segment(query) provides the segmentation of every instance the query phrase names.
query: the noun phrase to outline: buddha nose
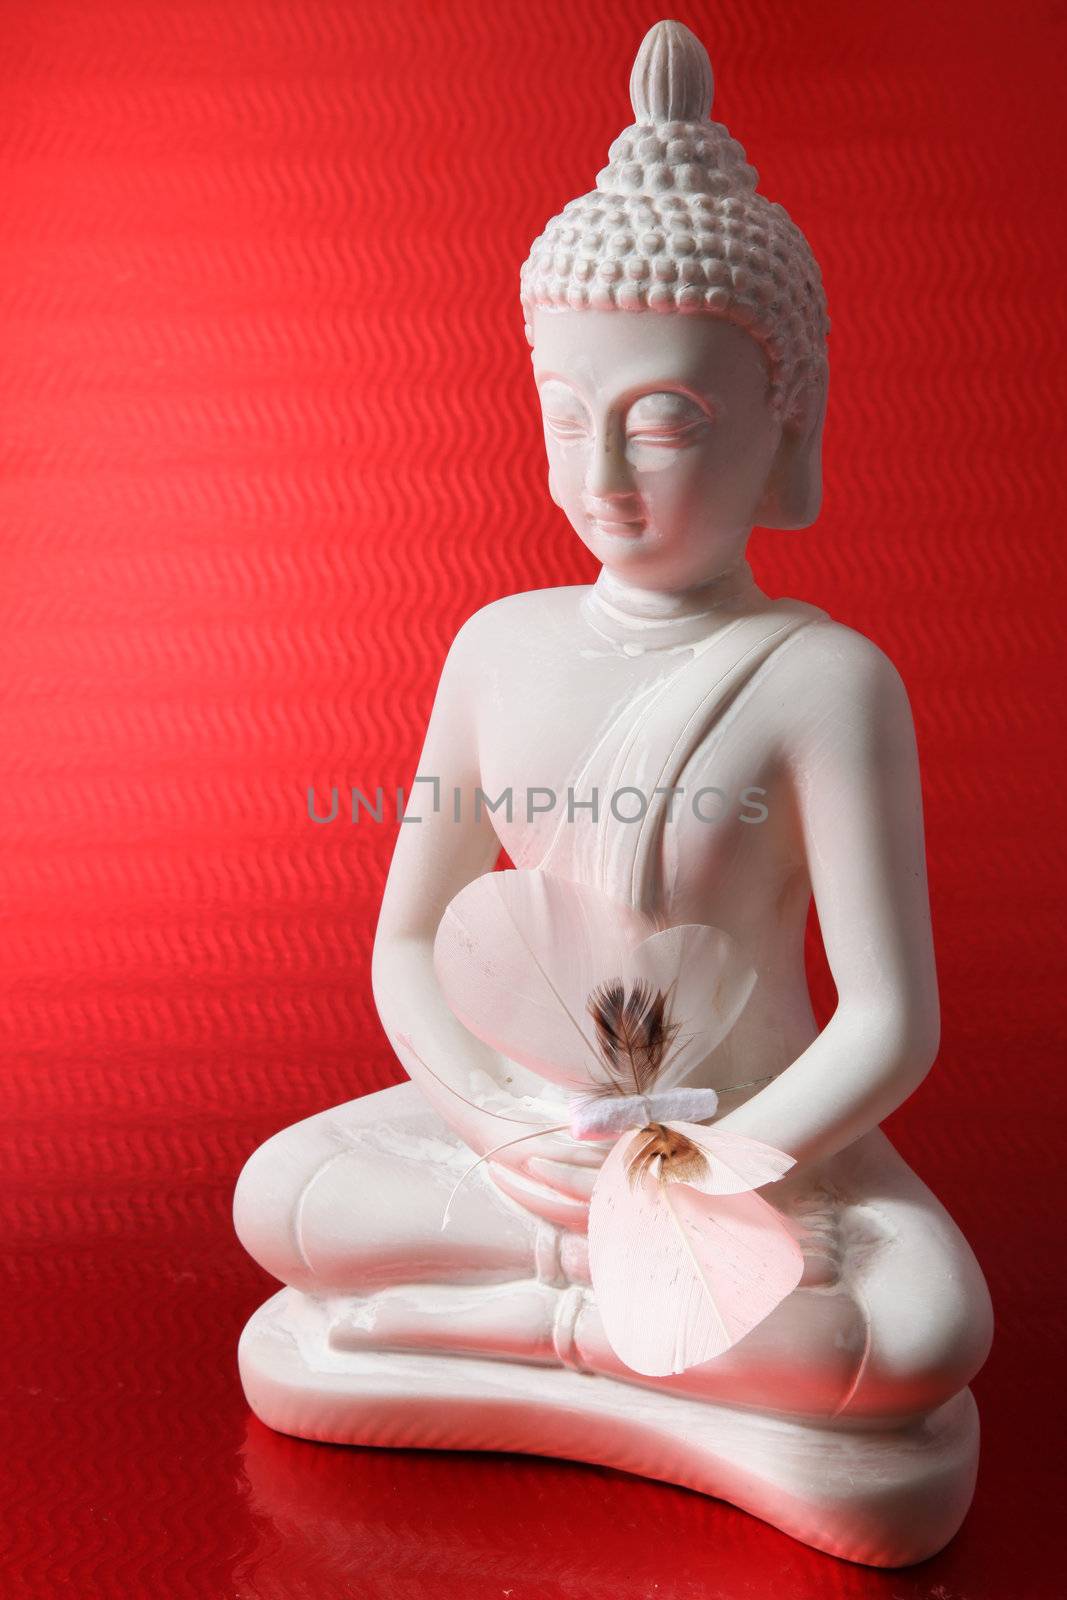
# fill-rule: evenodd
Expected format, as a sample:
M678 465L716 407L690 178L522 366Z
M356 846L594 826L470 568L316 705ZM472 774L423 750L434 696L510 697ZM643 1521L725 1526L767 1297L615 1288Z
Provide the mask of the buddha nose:
M587 471L586 492L590 498L611 500L636 498L631 466L626 457L625 442L621 429L609 427L598 434Z

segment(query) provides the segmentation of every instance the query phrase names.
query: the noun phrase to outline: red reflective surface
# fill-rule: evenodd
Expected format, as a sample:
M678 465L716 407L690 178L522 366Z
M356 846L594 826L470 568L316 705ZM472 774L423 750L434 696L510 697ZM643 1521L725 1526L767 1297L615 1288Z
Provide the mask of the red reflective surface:
M274 1434L246 1414L237 1382L233 1348L243 1314L269 1284L234 1257L225 1227L226 1182L188 1165L174 1188L148 1205L112 1182L69 1213L16 1278L14 1354L5 1360L15 1438L7 1451L5 1595L228 1597L403 1600L437 1597L627 1600L756 1600L779 1595L795 1600L965 1600L1060 1596L1053 1418L1055 1338L1013 1316L1001 1326L999 1349L977 1387L986 1439L978 1495L964 1530L941 1556L905 1572L874 1572L818 1555L736 1511L689 1492L586 1466L527 1458L360 1450L302 1442Z
M767 590L812 598L885 646L910 686L924 764L931 884L944 1006L942 1059L889 1131L974 1242L995 1296L998 1342L976 1385L985 1436L977 1499L959 1538L923 1567L887 1575L839 1564L701 1496L570 1463L333 1449L274 1436L247 1417L234 1351L242 1321L273 1286L242 1253L229 1226L230 1193L243 1158L272 1130L399 1076L371 1006L368 953L396 824L313 826L306 788L408 782L446 644L469 612L500 593L594 575L549 500L517 297L518 265L549 214L590 186L622 121L632 51L659 9L645 4L350 5L341 0L12 0L0 66L0 495L0 957L3 1048L4 1596L407 1600L414 1596L699 1600L874 1596L892 1600L1056 1600L1062 1580L1062 1055L1063 753L1053 696L1063 624L1063 271L1062 6L731 0L681 11L712 47L720 115L810 238L824 269L833 321L825 512L809 535L757 535L753 561Z

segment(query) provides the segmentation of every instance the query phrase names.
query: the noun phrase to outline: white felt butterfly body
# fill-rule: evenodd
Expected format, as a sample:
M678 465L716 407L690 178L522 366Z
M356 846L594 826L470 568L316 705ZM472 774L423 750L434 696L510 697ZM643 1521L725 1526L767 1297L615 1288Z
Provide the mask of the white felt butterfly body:
M677 1373L722 1354L761 1322L797 1285L804 1261L795 1233L755 1190L780 1178L794 1164L791 1157L758 1141L700 1125L717 1112L717 1091L682 1081L725 1037L748 1000L756 976L723 932L697 923L667 929L586 887L539 872L507 871L477 878L451 902L438 928L433 961L449 1006L472 1032L505 1055L568 1088L568 1132L573 1139L613 1141L594 1184L589 1211L590 1278L607 1337L621 1362L649 1377Z

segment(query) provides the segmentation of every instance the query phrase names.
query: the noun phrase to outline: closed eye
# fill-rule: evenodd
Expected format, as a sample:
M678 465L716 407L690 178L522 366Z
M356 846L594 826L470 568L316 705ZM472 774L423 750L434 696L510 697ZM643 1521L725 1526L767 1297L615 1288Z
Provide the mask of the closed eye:
M680 448L694 441L705 425L702 419L696 419L691 422L671 426L666 424L631 430L628 437L631 442L671 448Z
M554 417L546 414L544 421L547 428L555 437L564 440L585 437L588 431L586 425L579 419L572 417Z

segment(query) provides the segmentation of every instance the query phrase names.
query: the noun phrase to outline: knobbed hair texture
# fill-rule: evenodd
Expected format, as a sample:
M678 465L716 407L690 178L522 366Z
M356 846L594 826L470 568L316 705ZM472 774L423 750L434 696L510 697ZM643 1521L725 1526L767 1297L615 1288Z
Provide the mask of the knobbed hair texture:
M714 90L709 58L701 42L683 24L664 20L652 27L640 47L631 76L630 91L636 121L614 140L594 192L569 202L536 239L519 277L528 341L532 344L533 307L671 311L708 314L730 320L748 331L763 348L769 366L772 408L783 417L806 385L825 381L829 324L820 270L805 237L781 206L756 193L758 175L725 127L708 119Z

